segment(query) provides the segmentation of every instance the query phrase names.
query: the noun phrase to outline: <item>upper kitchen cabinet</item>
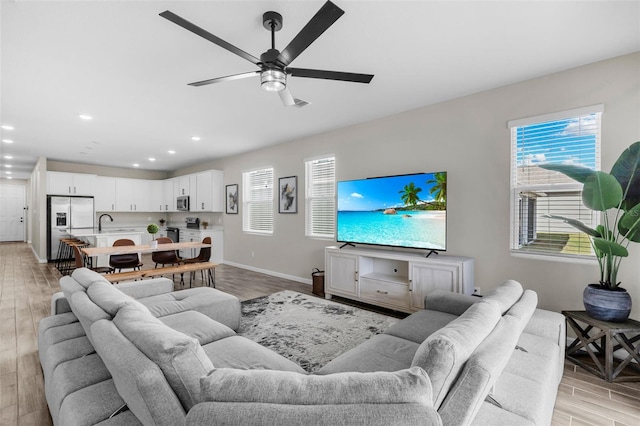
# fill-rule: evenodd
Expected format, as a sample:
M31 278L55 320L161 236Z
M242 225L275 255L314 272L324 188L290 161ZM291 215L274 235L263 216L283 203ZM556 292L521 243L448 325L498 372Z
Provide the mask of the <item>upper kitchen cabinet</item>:
M125 212L143 212L156 211L150 207L150 193L152 189L149 180L124 178L116 178L116 211Z
M166 179L162 181L162 194L161 211L166 212L172 212L176 211L176 197L174 194L174 184L175 178L170 179Z
M195 174L195 197L192 189L190 210L196 212L222 212L224 204L223 187L223 172L218 170L211 170Z
M155 212L166 211L165 208L164 184L164 180L148 180L149 200L149 206L150 212Z
M191 195L190 192L190 175L184 175L186 176L181 176L177 178L178 187L178 191L175 195L176 197L178 196L182 196Z
M116 211L116 178L114 177L96 176L95 183L96 191L94 199L95 209L98 212L107 212Z
M54 195L73 195L94 196L94 186L96 175L90 174L61 172L47 171L47 194Z

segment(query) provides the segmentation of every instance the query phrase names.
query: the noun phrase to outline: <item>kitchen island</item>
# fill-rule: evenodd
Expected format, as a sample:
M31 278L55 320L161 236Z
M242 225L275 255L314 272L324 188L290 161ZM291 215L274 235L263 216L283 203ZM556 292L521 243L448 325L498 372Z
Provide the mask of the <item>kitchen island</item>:
M79 230L71 236L85 241L95 247L111 247L116 240L121 239L129 239L133 241L135 245L141 245L144 232L136 231L132 228L120 228L116 229L90 230ZM98 267L103 266L109 266L109 255L99 255L93 258L93 265Z

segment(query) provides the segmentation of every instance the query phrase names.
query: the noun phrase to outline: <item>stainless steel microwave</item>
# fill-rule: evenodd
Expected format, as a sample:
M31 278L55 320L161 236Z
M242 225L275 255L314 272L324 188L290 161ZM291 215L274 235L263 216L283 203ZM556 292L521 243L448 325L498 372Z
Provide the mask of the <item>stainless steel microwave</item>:
M190 207L190 201L189 196L181 196L177 197L177 210L180 211L189 211Z

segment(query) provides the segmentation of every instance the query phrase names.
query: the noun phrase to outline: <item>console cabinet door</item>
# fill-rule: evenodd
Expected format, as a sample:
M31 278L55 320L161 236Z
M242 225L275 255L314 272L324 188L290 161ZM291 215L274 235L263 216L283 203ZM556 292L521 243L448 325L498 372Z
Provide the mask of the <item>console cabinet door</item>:
M359 297L358 292L358 257L352 255L337 253L326 253L326 272L325 293L354 297Z
M437 290L441 290L451 292L460 292L459 278L460 274L460 269L459 265L453 264L431 264L427 265L414 263L410 263L409 267L410 271L411 309L424 309L424 300L428 293Z

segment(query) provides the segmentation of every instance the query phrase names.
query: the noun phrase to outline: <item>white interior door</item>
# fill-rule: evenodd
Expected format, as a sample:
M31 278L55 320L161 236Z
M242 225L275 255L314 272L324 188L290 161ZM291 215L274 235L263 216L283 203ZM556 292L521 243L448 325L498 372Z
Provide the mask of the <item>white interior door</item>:
M0 242L17 241L25 241L25 205L26 193L25 186L21 185L16 185L0 184Z

